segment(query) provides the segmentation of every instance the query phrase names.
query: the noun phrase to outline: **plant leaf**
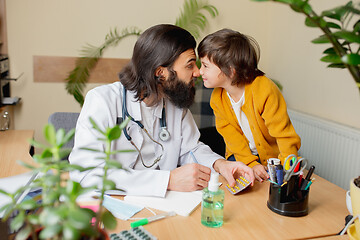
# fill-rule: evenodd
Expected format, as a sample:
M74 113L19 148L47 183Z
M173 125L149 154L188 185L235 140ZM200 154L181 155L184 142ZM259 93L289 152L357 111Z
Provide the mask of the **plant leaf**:
M330 64L326 67L331 68L339 68L343 69L346 68L345 64L341 63L332 63Z
M331 22L327 22L326 25L328 28L341 29L341 26L335 23Z
M109 153L111 154L124 153L130 152L134 152L137 150L116 150ZM101 159L103 159L102 157Z
M64 239L79 239L80 237L80 231L79 231L70 224L67 222L64 223L63 231L63 235Z
M341 59L343 63L345 63L351 65L360 65L360 55L358 54L352 53L350 54L344 55Z
M118 139L121 135L121 130L119 126L120 125L116 125L112 128L111 128L107 135L107 139L111 141Z
M19 208L23 210L31 210L36 208L37 207L37 203L36 202L33 198L29 198L29 199L23 201L19 204Z
M105 211L102 215L102 219L101 219L106 229L115 229L115 228L117 224L117 222L115 218L112 214L111 212L107 211Z
M18 164L23 166L29 169L36 169L36 167L31 165L19 160L17 160L17 162Z
M63 139L63 142L62 143L64 144L68 142L74 137L75 133L75 128L70 130L66 133L66 134Z
M30 223L34 225L38 225L39 223L39 216L36 214L30 214L32 215L27 215L27 218Z
M336 54L336 53L333 47L329 48L328 48L322 53L327 54Z
M33 139L30 139L28 140L30 144L36 148L40 148L43 149L47 147L47 146L38 142Z
M78 229L83 229L87 228L91 224L91 220L93 216L85 209L78 208L71 213L73 214L70 214L68 219L70 224L75 228Z
M305 21L305 25L309 27L318 27L317 24L316 24L314 19L307 17L306 17Z
M312 40L311 42L317 44L330 43L330 41L326 35L323 35L319 37Z
M180 15L176 20L175 25L183 28L190 32L196 39L200 37L200 31L204 29L204 27L208 24L208 20L202 12L206 12L212 17L216 17L218 14L218 10L212 5L210 5L204 1L190 0L185 0Z
M81 187L80 183L69 180L70 181L67 181L66 189L66 193L71 196L71 195L75 195L80 189Z
M83 147L79 149L89 151L98 152L103 152L100 150L91 148Z
M53 202L56 201L59 196L59 193L53 191L51 192L47 193L49 194L44 195L42 200L45 205L51 204L55 203Z
M292 4L293 2L293 0L277 0L275 1L288 4Z
M45 138L47 141L48 142L52 145L56 145L56 132L54 126L50 124L46 124L48 125L45 125L44 130L44 134Z
M41 231L39 236L40 236L41 239L53 239L53 237L59 233L62 229L62 224L55 224L57 225L52 225L48 227L46 227Z
M3 212L4 211L3 215L2 220L6 220L10 217L12 212L14 212L16 210L14 204L12 203L10 203L5 205L1 207L0 208L0 212Z
M31 233L31 225L30 227L29 225L25 227L19 231L16 235L15 239L18 240L24 240L28 239L28 238Z
M346 31L339 31L332 34L335 36L335 37L345 39L347 41L353 43L351 42L360 43L360 36L352 32Z
M11 197L11 194L2 189L0 189L0 194L3 194L7 196Z
M40 213L39 218L41 224L45 226L57 225L60 224L62 220L60 212L60 208L53 208L47 207ZM53 205L53 202L52 203Z
M92 117L89 117L89 121L91 122L93 128L99 132L100 133L104 135L105 135L105 132L100 129L98 125Z
M25 213L24 211L20 211L15 218L14 217L10 224L10 228L14 231L18 231L24 224L25 220Z
M120 162L111 160L107 160L109 161L106 161L106 165L110 168L122 169L122 164Z
M311 4L310 6L307 2L303 2L305 3L302 7L304 12L309 15L311 14L313 10L312 9Z
M358 20L353 26L353 32L355 33L359 33L360 31L360 20Z
M116 188L116 185L114 181L107 179L103 181L103 188L106 190L104 191L112 190Z
M63 145L63 141L65 134L65 130L62 128L61 128L57 130L56 135L56 145L61 147Z
M61 149L60 149L59 153L59 157L60 159L64 159L64 158L69 156L72 150L73 149L67 148L63 148Z
M44 149L40 157L43 161L45 158L52 158L53 155L50 149L46 148L48 149Z
M81 50L83 57L76 59L76 67L71 71L66 79L66 89L69 94L73 95L76 101L82 106L84 102L84 98L83 93L85 86L87 82L92 69L94 68L99 59L103 54L106 49L119 43L121 40L130 36L139 36L141 32L138 28L134 27L127 27L122 30L120 35L117 30L113 31L106 35L105 41L102 45L98 47L88 44Z
M337 55L333 55L329 54L331 55L327 55L321 58L320 60L324 62L335 63L342 63L342 62L339 56Z

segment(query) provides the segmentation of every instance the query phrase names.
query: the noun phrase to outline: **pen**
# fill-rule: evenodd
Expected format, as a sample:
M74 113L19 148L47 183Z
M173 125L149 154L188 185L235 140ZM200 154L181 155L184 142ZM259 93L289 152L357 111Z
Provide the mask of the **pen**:
M276 179L278 184L281 185L282 185L283 181L283 167L280 163L279 165L276 165Z
M309 170L307 174L305 179L309 181L310 181L310 179L314 171L315 167L316 166L312 165Z
M150 217L146 218L133 222L130 224L131 228L134 228L140 226L145 225L151 222L166 218L166 217L170 216L174 216L177 214L173 211L169 212L168 212L160 214Z
M311 182L310 180L304 190L308 190L308 189L315 179L316 178L312 179Z
M299 189L301 187L303 176L303 172L301 171L299 175L299 185L298 183Z
M195 156L191 150L190 153L190 154L194 162L195 163L199 164Z
M271 180L272 179L267 179L268 181L276 185L278 184L278 183Z

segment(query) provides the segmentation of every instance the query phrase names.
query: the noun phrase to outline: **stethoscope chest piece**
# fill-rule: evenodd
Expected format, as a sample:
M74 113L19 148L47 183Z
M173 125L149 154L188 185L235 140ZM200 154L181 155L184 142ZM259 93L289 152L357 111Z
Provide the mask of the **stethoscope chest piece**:
M159 135L160 140L164 141L165 142L169 140L170 138L170 134L166 127L161 127L161 129Z

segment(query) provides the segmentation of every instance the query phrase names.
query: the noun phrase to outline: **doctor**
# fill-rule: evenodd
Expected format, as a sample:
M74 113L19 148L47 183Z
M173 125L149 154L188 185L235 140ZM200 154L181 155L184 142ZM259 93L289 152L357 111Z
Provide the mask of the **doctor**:
M119 74L120 82L101 86L89 91L87 95L77 123L74 148L69 158L70 162L84 166L99 166L99 168L86 172L71 172L70 177L85 186L97 184L102 173L102 162L97 159L97 153L81 150L82 147L87 147L101 149L105 148L99 140L97 132L93 130L88 117L93 118L101 128L110 127L118 124L128 116L132 118L119 140L114 143L113 148L127 150L131 149L136 151L118 154L114 157L129 171L120 170L112 170L109 176L116 184L118 188L125 190L127 195L139 195L164 197L167 190L184 191L200 190L207 186L211 171L216 171L223 175L231 186L235 185L234 177L242 175L253 182L254 178L252 169L240 162L230 162L215 153L206 145L199 141L200 134L188 107L193 103L195 94L194 81L200 75L196 62L196 56L194 50L196 43L192 35L184 29L171 25L162 24L150 28L143 33L136 42L131 61Z

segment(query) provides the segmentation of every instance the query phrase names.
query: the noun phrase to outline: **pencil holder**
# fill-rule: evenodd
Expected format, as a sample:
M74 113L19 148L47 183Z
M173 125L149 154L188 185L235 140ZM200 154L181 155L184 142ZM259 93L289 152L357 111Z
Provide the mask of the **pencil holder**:
M267 202L267 205L269 209L278 214L286 216L297 217L304 216L308 214L308 207L309 189L305 190L301 190L299 183L299 176L292 176L288 182L282 186L278 185L279 184L270 183L269 194L269 198Z

